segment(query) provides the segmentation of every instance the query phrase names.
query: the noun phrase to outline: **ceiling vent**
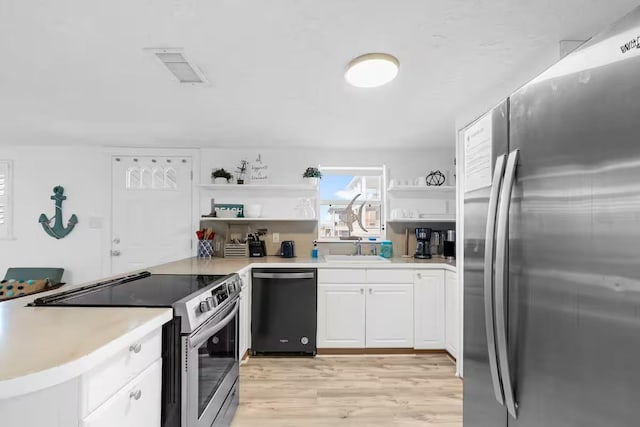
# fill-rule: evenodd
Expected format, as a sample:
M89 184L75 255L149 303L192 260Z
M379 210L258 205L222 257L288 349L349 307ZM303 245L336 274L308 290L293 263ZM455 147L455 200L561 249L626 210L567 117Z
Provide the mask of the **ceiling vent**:
M180 83L199 84L208 84L208 82L202 73L184 54L183 49L177 48L146 48L144 50L149 52L162 62L164 65Z

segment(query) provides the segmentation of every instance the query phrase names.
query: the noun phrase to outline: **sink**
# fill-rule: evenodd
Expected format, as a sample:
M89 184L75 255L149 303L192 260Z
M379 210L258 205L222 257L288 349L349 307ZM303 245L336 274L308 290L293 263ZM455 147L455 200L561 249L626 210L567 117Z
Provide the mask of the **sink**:
M390 262L390 260L381 256L369 255L325 255L324 257L326 261L331 262L360 262L364 263L371 262Z

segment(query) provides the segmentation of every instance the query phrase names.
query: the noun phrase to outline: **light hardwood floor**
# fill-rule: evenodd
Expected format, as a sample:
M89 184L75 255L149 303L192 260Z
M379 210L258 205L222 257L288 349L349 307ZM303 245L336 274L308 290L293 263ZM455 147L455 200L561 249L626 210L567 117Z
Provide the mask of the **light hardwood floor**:
M298 358L253 358L240 367L240 403L232 427L259 426L299 427L314 426L395 426L462 427L462 381L455 376L455 366L444 353L412 356L365 356Z

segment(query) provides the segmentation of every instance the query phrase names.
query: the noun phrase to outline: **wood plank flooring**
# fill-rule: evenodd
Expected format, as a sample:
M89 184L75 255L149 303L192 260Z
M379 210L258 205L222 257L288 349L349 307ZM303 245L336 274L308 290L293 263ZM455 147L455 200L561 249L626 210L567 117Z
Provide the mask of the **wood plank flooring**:
M443 353L411 356L327 356L312 358L252 358L240 367L240 403L232 427L259 426L297 427L336 426L387 426L462 427L462 381L455 376L455 365Z

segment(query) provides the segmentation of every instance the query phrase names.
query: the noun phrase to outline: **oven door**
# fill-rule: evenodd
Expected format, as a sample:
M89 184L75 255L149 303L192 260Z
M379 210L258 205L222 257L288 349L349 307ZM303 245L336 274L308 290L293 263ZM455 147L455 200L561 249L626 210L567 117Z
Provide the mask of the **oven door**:
M183 425L187 427L211 427L214 423L218 425L221 419L227 417L234 412L238 399L237 383L239 374L238 321L239 300L235 299L225 310L218 313L189 336L183 337L183 406Z

